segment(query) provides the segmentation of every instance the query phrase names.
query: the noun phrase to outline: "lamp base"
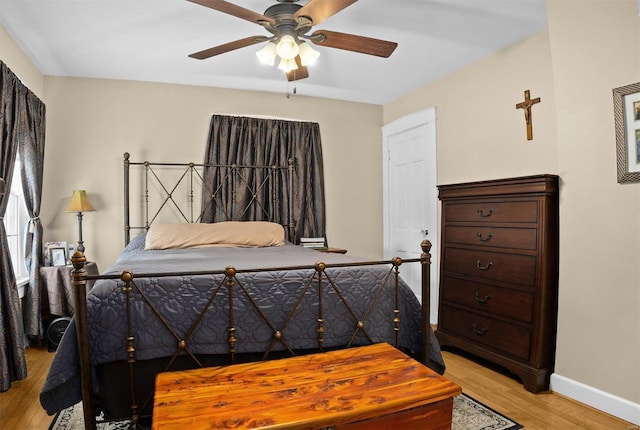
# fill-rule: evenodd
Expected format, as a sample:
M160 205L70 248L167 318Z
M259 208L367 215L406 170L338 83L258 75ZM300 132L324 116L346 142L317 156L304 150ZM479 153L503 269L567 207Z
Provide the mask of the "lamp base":
M77 249L80 252L84 254L85 248L83 244L82 229L82 220L83 216L82 212L77 212L78 219L79 237Z

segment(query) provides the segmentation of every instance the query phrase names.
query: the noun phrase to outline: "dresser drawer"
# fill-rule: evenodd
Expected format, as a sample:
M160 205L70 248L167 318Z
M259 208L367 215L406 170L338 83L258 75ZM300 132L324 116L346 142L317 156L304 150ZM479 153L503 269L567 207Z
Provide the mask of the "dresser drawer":
M491 314L498 315L527 323L533 323L533 313L534 297L532 293L509 289L445 276L442 281L444 286L441 290L441 300L454 303Z
M475 343L498 350L501 352L523 359L528 359L530 354L531 332L525 329L470 312L464 311L444 305L439 313L439 318L438 329L454 333Z
M495 247L510 248L528 250L536 250L537 246L537 230L534 228L512 228L494 227L482 225L480 226L449 226L445 227L445 239L447 243L453 243Z
M534 286L536 279L536 257L532 256L462 249L444 246L444 271L457 273L465 275L485 278L503 281L507 283L515 283L526 286Z
M450 202L445 205L445 217L448 222L454 222L458 221L469 222L503 222L526 223L536 223L538 218L537 201L506 202L490 202L456 203Z

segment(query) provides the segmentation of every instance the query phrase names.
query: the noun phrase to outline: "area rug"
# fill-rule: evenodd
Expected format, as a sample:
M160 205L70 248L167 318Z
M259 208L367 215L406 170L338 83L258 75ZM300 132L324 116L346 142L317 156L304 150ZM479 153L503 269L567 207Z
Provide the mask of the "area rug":
M470 397L464 394L454 397L453 420L452 430L516 430L524 427ZM54 419L48 430L80 430L84 428L83 421L82 405L79 403L60 412ZM122 430L131 428L130 421L106 422L108 423L98 421L98 430ZM141 430L145 430L144 426Z

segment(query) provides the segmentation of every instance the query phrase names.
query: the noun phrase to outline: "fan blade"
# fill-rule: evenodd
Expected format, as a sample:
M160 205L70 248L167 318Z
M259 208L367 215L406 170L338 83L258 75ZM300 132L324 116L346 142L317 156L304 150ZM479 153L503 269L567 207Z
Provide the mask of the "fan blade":
M309 38L314 44L324 46L372 55L387 58L392 54L397 46L397 43L378 39L338 32L322 30L317 30Z
M186 0L198 4L243 19L256 23L260 23L260 21L267 21L274 25L275 23L273 19L253 11L223 0Z
M297 20L300 16L305 16L311 19L314 26L345 8L356 2L358 0L310 0L307 4L295 12L294 17Z
M302 66L300 57L296 56L295 60L299 69L290 71L286 73L287 79L289 81L294 81L302 79L309 77L308 70L306 66Z
M253 45L259 43L267 41L270 38L263 36L253 36L238 40L214 47L194 53L189 55L189 57L202 60L224 53L241 48Z

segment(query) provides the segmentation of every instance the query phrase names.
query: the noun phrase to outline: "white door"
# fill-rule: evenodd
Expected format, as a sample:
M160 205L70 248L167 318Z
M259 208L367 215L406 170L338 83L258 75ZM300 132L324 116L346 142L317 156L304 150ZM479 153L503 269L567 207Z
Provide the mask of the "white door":
M431 289L431 323L437 322L438 269L439 259L437 207L438 203L436 182L437 176L435 107L399 119L383 127L383 160L384 258L400 257L405 259L412 258L419 258L421 253L420 244L423 239L428 239L432 242ZM420 300L422 300L420 263L411 263L400 267L401 277L409 284Z

